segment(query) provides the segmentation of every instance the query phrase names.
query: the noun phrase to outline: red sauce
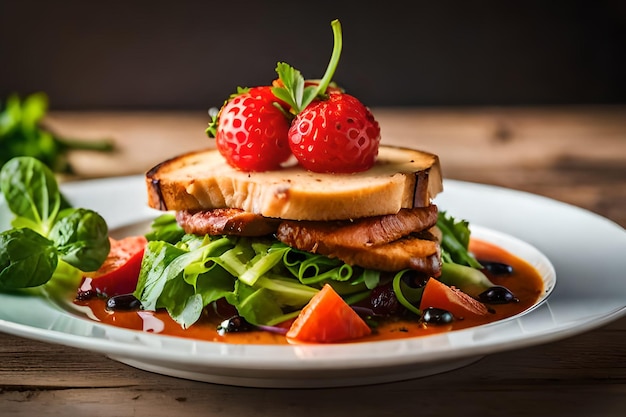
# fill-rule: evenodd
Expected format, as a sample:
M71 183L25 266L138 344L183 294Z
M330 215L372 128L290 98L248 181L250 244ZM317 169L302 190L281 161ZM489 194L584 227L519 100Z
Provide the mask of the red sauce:
M447 325L426 325L417 321L398 319L389 320L379 323L372 335L355 341L360 342L400 339L456 330L498 321L518 314L532 307L544 291L543 280L537 271L525 261L492 244L474 239L470 245L470 251L479 259L501 262L513 266L514 274L503 276L489 276L493 283L507 287L519 300L519 302L504 304L490 305L491 313L486 316L472 319L456 320ZM194 339L239 344L287 344L285 337L274 333L259 331L232 333L221 335L216 331L216 326L225 319L207 311L199 321L187 329L183 329L180 325L173 321L165 311L113 312L106 309L106 300L99 298L94 298L89 300L75 301L76 304L89 307L97 319L104 323L124 328Z

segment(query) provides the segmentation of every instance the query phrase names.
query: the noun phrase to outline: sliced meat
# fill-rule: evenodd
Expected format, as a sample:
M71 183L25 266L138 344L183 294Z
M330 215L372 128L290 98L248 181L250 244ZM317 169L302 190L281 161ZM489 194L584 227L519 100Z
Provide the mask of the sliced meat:
M226 208L201 211L180 211L176 213L176 218L178 223L183 229L187 233L199 235L220 235L224 234L242 236L262 236L274 233L277 229L279 223L277 220L246 212L239 209Z
M332 222L284 221L278 226L277 238L287 244L309 252L326 251L338 246L354 248L361 248L387 244L410 234L428 229L435 225L437 221L437 206L432 206L400 210L397 214L395 214L358 219L352 221Z
M437 226L434 226L429 229L420 233L420 235L424 238L429 240L433 240L441 244L443 237L443 235L441 231Z
M438 277L441 272L441 266L440 249L438 237L438 229L434 226L417 233L413 233L390 242L373 245L363 244L355 246L353 241L348 240L348 245L343 245L339 240L321 240L313 241L311 237L322 238L328 236L320 234L313 235L303 228L293 227L290 222L282 222L277 233L280 240L289 245L298 249L324 255L333 258L337 258L348 264L376 270L393 272L405 269L411 269L423 272L431 276Z
M439 276L441 271L439 246L435 241L425 240L415 236L408 236L387 244L358 249L341 247L337 247L330 253L324 254L330 257L335 257L350 265L357 265L366 268L393 272L405 269L412 269L424 272L432 276Z

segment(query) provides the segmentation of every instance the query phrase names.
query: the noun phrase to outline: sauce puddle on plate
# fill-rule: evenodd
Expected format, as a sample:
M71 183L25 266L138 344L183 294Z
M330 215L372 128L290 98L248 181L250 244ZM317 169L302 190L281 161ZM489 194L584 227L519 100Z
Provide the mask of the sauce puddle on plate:
M416 337L462 329L494 322L520 314L535 305L545 290L542 278L535 268L525 261L493 244L472 238L470 249L477 259L508 264L514 269L510 275L488 275L493 283L508 288L519 301L505 304L489 305L490 313L485 316L471 319L458 319L447 325L427 325L417 320L404 318L376 319L377 325L371 335L349 343L390 340ZM167 335L208 341L238 344L289 344L284 335L263 331L235 332L221 335L217 331L217 325L232 315L233 311L218 314L210 308L206 308L200 320L185 330L170 318L166 311L111 311L106 309L106 300L102 298L94 298L87 300L74 300L75 305L89 308L94 317L100 322L118 327Z

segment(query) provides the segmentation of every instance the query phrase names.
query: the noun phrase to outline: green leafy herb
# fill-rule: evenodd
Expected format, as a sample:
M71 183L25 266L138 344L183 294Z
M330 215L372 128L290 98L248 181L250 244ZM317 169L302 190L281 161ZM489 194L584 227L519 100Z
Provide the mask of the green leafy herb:
M46 283L52 275L58 265L58 257L52 242L31 229L24 228L20 229L14 229L0 233L0 289L14 289L39 286Z
M12 222L13 227L26 227L44 235L49 232L61 208L62 201L55 175L48 169L43 167L40 161L31 157L16 157L6 163L0 172L0 189L4 195L9 208L16 217Z
M442 240L441 244L442 254L442 258L444 262L451 262L476 268L483 268L480 264L468 250L470 235L469 222L465 220L458 220L449 215L444 211L440 211L438 215L437 227L442 231Z
M82 208L63 210L58 217L48 237L53 241L61 259L71 265L83 271L94 271L98 269L108 254L110 249L108 243L108 228L103 218L94 211Z
M60 137L45 127L42 121L48 110L48 97L43 93L36 93L26 97L22 100L18 95L11 95L5 101L4 106L0 101L0 168L13 157L22 156L29 156L38 159L55 172L72 174L73 170L68 159L68 153L72 150L89 150L107 152L114 150L113 142L109 141L81 141Z
M97 270L107 257L110 249L110 244L106 222L101 216L92 210L67 207L66 201L62 198L56 179L49 168L40 161L32 157L17 157L8 161L0 171L0 188L10 210L15 216L11 223L14 228L0 233L0 290L12 290L22 288L37 287L47 283L55 276L67 281L70 277L73 283L81 275L76 272Z

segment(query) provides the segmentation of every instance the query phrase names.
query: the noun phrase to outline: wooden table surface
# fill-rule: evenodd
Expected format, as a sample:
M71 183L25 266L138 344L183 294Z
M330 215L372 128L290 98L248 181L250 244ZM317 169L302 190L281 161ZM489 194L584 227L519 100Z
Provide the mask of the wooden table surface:
M294 390L242 388L176 379L131 368L94 353L20 338L0 333L0 415L5 416L216 416L399 416L403 415L524 416L626 416L626 316L601 328L552 343L490 355L469 366L443 374L408 381L360 387ZM440 154L445 178L493 184L543 195L588 209L624 226L626 222L626 107L576 107L568 108L373 109L382 126L384 143L415 147ZM75 167L84 178L141 173L168 156L212 145L203 132L207 119L205 112L53 113L48 118L49 125L63 135L92 139L111 137L117 142L118 152L113 155L73 154Z

